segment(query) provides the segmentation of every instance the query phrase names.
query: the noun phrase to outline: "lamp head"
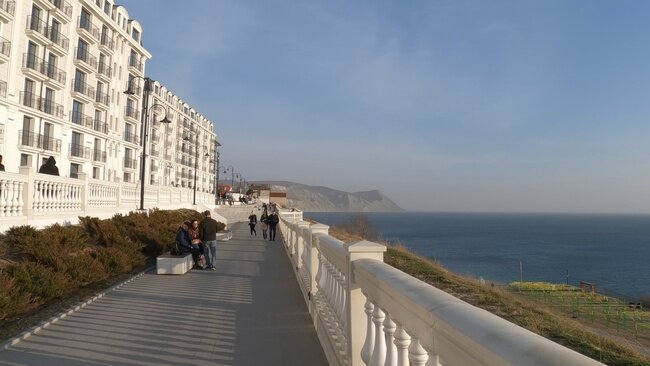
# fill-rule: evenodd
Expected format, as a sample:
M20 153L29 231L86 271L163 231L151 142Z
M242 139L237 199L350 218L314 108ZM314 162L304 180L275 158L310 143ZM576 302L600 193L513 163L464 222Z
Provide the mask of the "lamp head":
M124 91L123 90L123 94L129 95L133 95L135 94L130 88Z
M163 123L168 124L172 123L172 121L166 117L168 116L166 114L163 119L163 120L160 121L160 123Z

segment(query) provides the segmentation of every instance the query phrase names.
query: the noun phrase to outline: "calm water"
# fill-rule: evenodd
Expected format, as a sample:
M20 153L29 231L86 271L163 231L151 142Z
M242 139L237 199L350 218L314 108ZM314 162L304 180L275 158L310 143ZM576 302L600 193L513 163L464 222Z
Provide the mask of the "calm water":
M370 213L366 215L385 240L401 244L414 252L439 262L446 268L457 273L505 283L519 280L521 261L524 281L545 281L565 283L569 271L569 283L577 285L581 280L596 284L598 290L607 290L613 294L620 294L635 298L650 294L650 215L566 215L544 214L465 214L443 213L412 213ZM333 226L345 223L351 215L344 213L305 213L305 217Z

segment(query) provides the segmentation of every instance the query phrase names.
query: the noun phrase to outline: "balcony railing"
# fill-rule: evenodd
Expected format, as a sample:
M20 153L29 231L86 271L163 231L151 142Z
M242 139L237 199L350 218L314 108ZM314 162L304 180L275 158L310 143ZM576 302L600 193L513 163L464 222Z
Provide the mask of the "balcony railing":
M63 106L54 102L54 101L41 97L33 93L29 92L20 92L20 96L21 104L28 107L34 108L41 111L55 116L60 118L63 117Z
M11 43L10 41L2 37L0 37L0 52L1 54L7 56L5 57L10 57Z
M19 129L19 145L37 148L53 152L60 152L61 148L61 140L27 130L25 131Z
M105 163L107 160L107 155L106 151L102 151L97 149L94 149L92 155L92 160L95 162L101 162Z
M85 159L89 159L90 157L90 149L80 144L70 144L70 156L72 157L76 157Z
M50 0L51 3L54 4L57 9L62 12L69 18L72 16L72 6L67 1L63 0Z
M95 101L102 104L106 106L109 106L110 102L110 97L108 94L104 93L97 89L95 97Z
M87 17L83 16L79 16L78 19L77 25L80 30L84 30L92 35L92 37L99 41L101 39L100 34L100 29L93 25L91 19Z
M80 93L92 99L96 99L96 93L95 88L92 87L83 81L79 79L73 79L72 82L72 87L74 92Z
M60 83L65 83L66 73L62 70L50 63L46 62L42 59L32 54L26 53L23 56L23 67L29 69L36 71L45 76Z
M138 120L140 115L140 111L135 108L126 106L128 107L125 108L125 116L133 118L137 120Z
M96 131L104 133L108 133L108 124L100 120L96 119L92 121L94 122L93 123L92 128Z
M138 57L130 56L129 59L129 66L134 68L140 71L141 73L143 70L143 62Z
M125 157L124 160L124 167L126 168L135 169L137 165L137 161L138 160L127 157Z
M97 69L98 73L102 74L110 78L111 76L112 78L112 68L105 63L101 62L98 63L98 67Z
M70 114L71 122L72 122L78 125L90 128L93 126L93 118L90 116L86 115L79 111L74 111Z
M3 11L13 16L15 15L15 1L12 1L0 0L0 11Z
M46 37L47 37L48 29L48 24L38 17L32 16L30 14L27 18L27 24L26 26L27 30L35 31L36 32Z
M66 54L68 52L69 44L69 39L56 29L52 28L54 27L49 27L48 30L48 38L54 43L64 49L65 49Z
M124 140L128 142L130 142L134 144L139 144L139 140L140 140L139 136L133 133L132 133L125 131L124 134Z
M100 39L100 44L112 50L114 49L114 42L112 38L106 33L102 33Z
M78 47L76 48L75 49L75 58L89 65L94 69L98 68L97 67L97 58L88 52L86 48L82 48Z

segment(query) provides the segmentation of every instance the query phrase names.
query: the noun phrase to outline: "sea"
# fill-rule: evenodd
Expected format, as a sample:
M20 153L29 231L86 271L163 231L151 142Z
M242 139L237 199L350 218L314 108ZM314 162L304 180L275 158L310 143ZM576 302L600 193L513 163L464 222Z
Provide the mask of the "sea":
M405 212L401 213L363 213L383 240L406 247L411 251L437 262L452 272L501 284L522 280L572 284L577 286L582 281L595 285L597 291L631 301L650 296L650 215L515 214ZM349 221L354 213L306 212L303 216L330 226L340 226Z

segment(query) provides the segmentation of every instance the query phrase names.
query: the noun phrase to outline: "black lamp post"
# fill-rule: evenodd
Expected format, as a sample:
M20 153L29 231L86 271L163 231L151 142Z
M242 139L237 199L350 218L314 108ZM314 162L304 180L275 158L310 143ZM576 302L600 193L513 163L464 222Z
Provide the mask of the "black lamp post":
M219 176L220 170L219 161L220 157L219 148L222 145L217 141L215 139L215 144L216 164L215 185L215 189L216 199L215 203L218 204L220 203L219 181Z
M197 180L197 176L198 164L199 152L198 139L199 137L197 132L195 140L195 164L194 168L193 189L193 205L196 205L196 200ZM184 140L187 141L191 142L191 139L189 137L185 137ZM203 156L208 157L209 157L209 153L207 153Z
M143 79L144 81L143 99L142 106L143 108L141 118L142 153L141 158L140 185L141 185L140 200L140 205L139 210L144 210L144 195L145 175L146 153L146 146L148 131L148 117L150 109L151 109L157 106L162 107L167 111L167 110L162 104L155 104L150 107L148 105L150 93L152 89L151 83L152 85L153 80L147 77L136 76L130 79L127 86L127 90L125 90L123 94L132 95L136 94L131 89L131 83L137 79ZM167 113L165 113L164 119L159 122L164 123L171 123L172 121L167 118Z

